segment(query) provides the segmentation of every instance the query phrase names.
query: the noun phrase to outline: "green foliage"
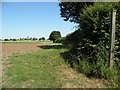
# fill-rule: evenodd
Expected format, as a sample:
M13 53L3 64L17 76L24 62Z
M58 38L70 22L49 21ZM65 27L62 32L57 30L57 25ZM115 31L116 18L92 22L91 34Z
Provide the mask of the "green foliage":
M38 38L34 38L31 40L38 40Z
M118 78L117 79L118 72L120 68L120 41L120 19L120 1L119 4L115 3L96 3L92 6L87 7L87 5L84 9L80 15L80 27L74 32L66 36L66 37L65 41L72 46L70 50L72 57L73 55L72 59L73 67L77 68L79 71L84 73L89 76L93 76L101 78L105 78L108 79L116 77L115 79L117 80ZM106 22L106 18L111 16L109 14L113 8L116 8L117 10L117 20L116 31L116 35L115 60L114 59L115 63L113 69L114 70L109 70L109 57L110 31L110 27ZM79 62L77 66L76 64L76 58Z
M77 41L81 39L80 38L82 37L80 30L78 30L74 31L74 32L67 35L65 39L65 43L68 44L75 45L79 43L81 41Z
M13 41L16 41L16 39L13 39Z
M52 31L50 35L49 34L49 39L53 41L54 42L56 42L54 41L58 39L61 38L61 33L58 31Z
M9 41L9 39L4 39L4 41Z
M39 42L41 40L45 40L45 37L41 37L43 38L39 38Z
M61 14L60 12L61 16L62 17L63 17L65 21L75 22L76 23L80 23L80 16L79 15L82 11L83 13L83 10L86 6L93 5L93 2L61 2L59 3L60 9ZM69 1L70 0L68 0L68 1Z
M120 71L120 2L116 3L114 6L116 9L117 7L117 13L116 17L117 15L116 20L117 18L116 27L116 34L115 39L116 37L115 45L116 43L115 52L115 61L117 65L119 68L118 68Z
M56 38L55 43L63 43L63 45L65 41L65 37L62 37L57 39Z

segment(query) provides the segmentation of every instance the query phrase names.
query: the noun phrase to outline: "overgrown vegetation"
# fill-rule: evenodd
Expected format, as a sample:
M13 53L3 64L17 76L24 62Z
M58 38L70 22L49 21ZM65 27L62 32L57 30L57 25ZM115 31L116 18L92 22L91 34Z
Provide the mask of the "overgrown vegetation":
M64 45L65 37L62 37L57 39L53 42L58 43L63 43Z
M79 24L79 28L74 32L66 36L65 41L68 45L71 45L71 47L69 51L70 53L69 55L70 57L68 61L71 65L72 67L81 72L86 74L88 76L93 76L95 77L108 79L114 82L117 88L120 82L119 79L120 61L120 38L120 2L118 3L95 3L91 5L88 5L92 3L88 3L87 5L83 5L85 7L81 7L82 12L73 12L77 14L73 14L71 10L70 12L70 7L75 7L73 8L77 10L77 6L68 6L72 3L62 3L60 4L61 8L62 17L66 18L67 20L72 19L73 21L74 22ZM109 69L109 55L110 37L110 25L106 23L106 18L110 16L109 13L109 12L114 9L117 9L117 14L116 33L116 44L115 51L114 66L112 70ZM77 5L82 5L82 2L80 4L78 3ZM68 15L72 15L72 17L70 16ZM79 17L79 20L78 18ZM79 21L76 21L77 20ZM78 14L79 13L79 15Z

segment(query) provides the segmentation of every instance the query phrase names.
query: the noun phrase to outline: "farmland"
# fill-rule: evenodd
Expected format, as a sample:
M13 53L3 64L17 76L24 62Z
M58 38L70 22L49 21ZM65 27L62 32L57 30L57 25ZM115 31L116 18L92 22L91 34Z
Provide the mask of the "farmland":
M0 44L1 48L0 49L2 56L0 59L2 59L2 64L0 67L2 76L2 87L5 88L120 88L120 11L120 1L111 3L103 2L68 2L68 3L60 1L61 2L50 3L52 2L44 3L8 3L4 2L3 7L3 29L4 29L2 37L0 39Z
M19 40L15 40L17 41L0 41L0 44L3 44L1 43L6 44L21 44L19 43L24 44L28 44L33 43L31 44L36 43L40 44L38 43L42 44L40 43L45 44L50 43L48 44L52 43L52 41L46 40L47 41L43 41L35 40L36 41L30 40L21 40L23 41Z
M22 44L18 43L20 44L2 44L3 62L3 83L3 87L10 88L83 88L87 87L96 88L110 87L108 82L107 81L103 79L103 80L93 78L89 78L84 75L73 70L69 65L65 63L65 59L62 56L62 54L68 50L68 49L60 44L52 44L54 43L46 44Z

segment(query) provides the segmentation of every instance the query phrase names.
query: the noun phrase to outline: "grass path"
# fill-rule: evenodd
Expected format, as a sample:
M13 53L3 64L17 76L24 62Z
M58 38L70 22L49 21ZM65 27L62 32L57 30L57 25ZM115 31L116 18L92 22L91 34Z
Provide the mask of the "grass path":
M79 73L75 71L66 64L62 56L60 56L60 53L62 53L68 49L62 48L59 46L54 46L52 47L41 47L38 51L30 53L24 54L20 54L12 56L10 58L4 65L7 67L5 71L5 75L3 77L3 87L10 88L87 88L85 87L92 88L102 88L106 87L105 85L105 81L103 80L95 79L91 79L82 74Z

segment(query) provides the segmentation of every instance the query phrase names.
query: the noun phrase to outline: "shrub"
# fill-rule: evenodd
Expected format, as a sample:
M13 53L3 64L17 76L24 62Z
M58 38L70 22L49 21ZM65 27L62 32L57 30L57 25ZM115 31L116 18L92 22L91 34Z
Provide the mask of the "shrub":
M65 37L62 37L57 39L56 38L55 43L63 43L63 45L65 41Z

